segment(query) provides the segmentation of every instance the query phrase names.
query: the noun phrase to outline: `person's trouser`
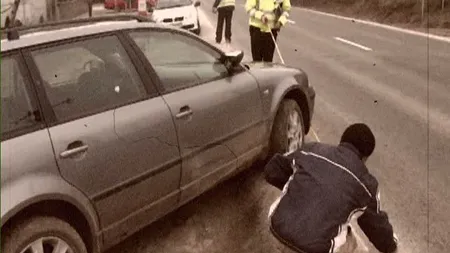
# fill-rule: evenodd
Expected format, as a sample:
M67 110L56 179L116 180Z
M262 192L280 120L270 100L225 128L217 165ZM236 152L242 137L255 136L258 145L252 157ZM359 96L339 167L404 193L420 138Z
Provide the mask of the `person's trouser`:
M218 17L216 31L216 42L220 44L222 40L223 28L225 22L225 38L227 42L231 42L231 38L232 34L231 29L233 12L234 10L234 6L224 6L226 7L222 7L218 8Z
M283 243L274 236L272 234L271 238L272 238L271 242L272 240L273 249L271 253L303 253L305 252L296 251L293 249L292 249Z
M249 32L250 30L251 49L253 61L257 61L272 62L274 54L275 48L275 43L272 38L270 32L263 32L258 28L250 25ZM280 31L276 29L271 29L275 40L277 39L278 31Z
M350 233L346 236L346 242L339 248L334 252L336 253L358 253L363 252L358 249L358 247L356 238L352 233L354 232ZM272 243L273 243L275 247L275 252L273 253L306 253L299 250L297 251L289 247L280 241L274 236L272 236Z

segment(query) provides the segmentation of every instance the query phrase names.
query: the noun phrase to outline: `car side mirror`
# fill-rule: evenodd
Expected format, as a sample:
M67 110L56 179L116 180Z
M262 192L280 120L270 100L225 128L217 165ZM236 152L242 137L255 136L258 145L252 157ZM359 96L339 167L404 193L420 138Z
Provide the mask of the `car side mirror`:
M196 1L194 4L195 7L199 7L201 4L201 2L200 1Z
M244 52L239 50L238 51L228 52L225 53L223 57L223 61L227 68L231 69L235 67L240 64L243 59L244 55Z
M232 52L226 52L223 56L222 61L228 70L228 71L230 75L236 72L240 63L242 62L244 56L244 52L242 51L234 51Z

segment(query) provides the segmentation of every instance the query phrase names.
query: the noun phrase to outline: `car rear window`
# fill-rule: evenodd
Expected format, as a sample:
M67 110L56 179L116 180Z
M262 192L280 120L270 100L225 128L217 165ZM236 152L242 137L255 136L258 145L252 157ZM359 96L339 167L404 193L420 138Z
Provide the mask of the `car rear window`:
M69 85L80 77L85 71L84 64L91 61L96 62L98 61L103 62L100 58L94 55L86 49L82 47L72 47L57 51L52 51L48 50L45 54L39 54L35 56L35 60L39 67L42 77L50 87L54 88L60 86ZM66 64L66 62L70 62L71 66L69 69Z
M25 84L25 80L21 71L17 60L13 57L2 57L1 66L1 126L2 140L13 134L33 127L37 125L37 121L36 117L37 109L32 105L30 95Z
M71 42L43 48L32 51L32 56L42 78L45 91L59 124L65 122L115 108L144 99L146 95L145 88L129 56L117 36L109 35L101 38L87 38L83 41Z

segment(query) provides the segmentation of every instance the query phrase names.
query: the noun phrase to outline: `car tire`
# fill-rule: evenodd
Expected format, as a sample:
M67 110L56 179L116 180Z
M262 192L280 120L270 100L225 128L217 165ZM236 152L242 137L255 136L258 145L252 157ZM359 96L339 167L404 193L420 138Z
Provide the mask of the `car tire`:
M270 144L269 153L267 158L270 159L275 153L279 153L284 154L288 152L291 144L292 147L297 146L297 149L302 147L304 143L305 131L305 127L302 112L299 106L295 100L289 99L285 99L281 101L281 102L278 110L272 127L272 131L270 140ZM299 139L294 140L296 136ZM292 124L296 121L296 125ZM298 143L293 143L296 141Z
M38 244L43 245L44 253L51 252L55 249L56 245L67 246L75 253L87 253L86 247L82 239L75 229L65 221L52 217L38 216L23 221L11 227L9 231L3 232L2 239L2 252L15 253L27 252L26 249L37 247Z

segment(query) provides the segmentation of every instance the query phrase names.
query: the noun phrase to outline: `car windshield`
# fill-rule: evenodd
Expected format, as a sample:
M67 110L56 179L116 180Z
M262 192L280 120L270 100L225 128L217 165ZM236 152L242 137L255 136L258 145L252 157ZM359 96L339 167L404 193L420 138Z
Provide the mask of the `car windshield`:
M155 9L164 9L178 7L187 6L192 4L192 0L158 0Z

